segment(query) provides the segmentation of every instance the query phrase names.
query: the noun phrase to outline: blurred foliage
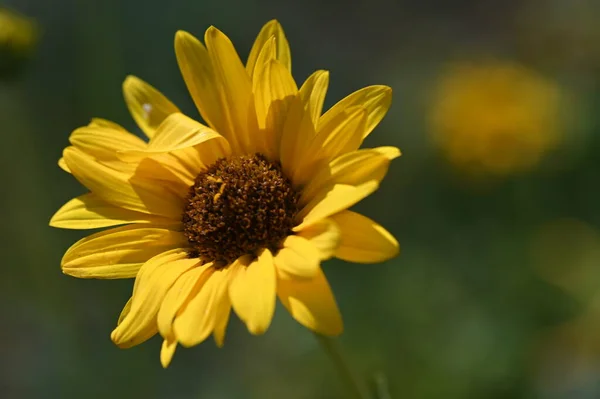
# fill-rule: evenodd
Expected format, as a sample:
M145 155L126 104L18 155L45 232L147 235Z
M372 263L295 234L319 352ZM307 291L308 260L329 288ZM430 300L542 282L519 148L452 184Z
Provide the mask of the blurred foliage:
M131 281L78 280L62 275L58 264L65 249L87 232L52 230L47 224L52 213L67 200L85 191L55 165L71 131L94 117L105 117L134 130L119 89L126 75L135 74L157 86L189 116L197 116L177 68L172 43L175 32L181 28L199 36L212 23L230 36L244 59L261 24L275 17L282 23L292 47L294 75L299 82L319 67L332 71L326 107L358 88L371 84L388 84L395 90L392 110L364 145L396 145L404 151L379 190L356 208L385 225L401 241L402 255L386 264L366 266L330 261L324 266L344 315L346 331L340 340L357 371L370 379L385 374L392 398L596 398L600 390L597 293L600 211L600 191L596 183L600 171L599 64L600 8L595 1L523 0L500 2L473 0L405 0L401 2L352 0L340 8L339 3L262 1L145 1L11 0L5 5L35 19L44 32L33 61L15 80L0 80L0 92L2 208L0 295L5 308L1 333L0 396L8 398L131 398L345 398L338 376L312 336L279 308L268 334L250 337L238 320L232 320L223 350L210 342L179 352L170 368L163 371L158 360L159 339L126 351L116 348L108 337L131 290ZM537 116L519 94L508 102L530 118L534 130L543 136L555 131L562 141L524 171L473 180L462 168L456 168L432 142L431 115L440 81L448 77L448 66L484 59L509 60L543 86L542 93L560 91L560 108L554 113L553 94L536 94L545 111ZM505 122L501 107L492 102L486 112ZM473 130L469 118L457 118L459 129Z
M33 52L38 38L38 28L34 21L11 10L0 6L0 79L4 79L10 78L19 73L24 66L25 62L29 59Z

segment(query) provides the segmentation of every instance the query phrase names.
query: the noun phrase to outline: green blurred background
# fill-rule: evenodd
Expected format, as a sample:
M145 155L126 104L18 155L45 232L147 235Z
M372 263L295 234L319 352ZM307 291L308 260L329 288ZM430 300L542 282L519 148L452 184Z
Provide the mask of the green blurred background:
M338 375L311 335L278 306L273 324L265 336L251 337L236 318L230 324L224 349L217 349L211 339L195 348L179 351L166 371L159 364L159 338L125 351L114 346L108 337L130 292L132 281L78 280L60 273L60 258L68 246L88 232L52 229L47 225L52 214L67 200L86 191L56 164L71 131L94 117L108 118L138 133L122 99L121 84L126 75L135 74L160 89L188 115L198 116L178 71L173 48L174 33L181 28L199 36L212 24L230 36L244 60L261 25L275 17L282 23L292 48L294 77L301 83L315 68L332 71L326 107L353 91L369 84L385 84L394 88L393 108L364 145L396 145L404 155L393 163L381 189L356 208L384 225L401 241L400 257L381 265L357 265L331 260L324 266L345 319L346 331L340 340L353 367L367 379L384 376L392 398L600 398L600 189L597 184L600 164L600 8L598 0L402 0L299 1L113 0L11 0L3 4L37 20L41 34L35 53L18 73L0 77L1 271L0 398L346 398ZM513 141L488 148L491 153L533 158L528 168L507 172L487 172L485 160L461 166L449 158L435 137L461 130L479 138L498 133L497 124L508 119L506 105L491 105L476 99L477 110L457 99L461 113L447 112L437 126L430 122L443 97L455 95L438 89L451 64L477 64L483 60L494 65L518 65L526 72L499 85L512 93L507 103L521 116L502 128ZM522 83L532 76L560 95L558 101L543 108L526 101ZM561 139L532 153L519 151L523 137L531 131L544 138L550 128ZM485 78L471 85L488 97ZM475 127L469 124L483 114L492 116ZM475 139L462 141L461 155Z

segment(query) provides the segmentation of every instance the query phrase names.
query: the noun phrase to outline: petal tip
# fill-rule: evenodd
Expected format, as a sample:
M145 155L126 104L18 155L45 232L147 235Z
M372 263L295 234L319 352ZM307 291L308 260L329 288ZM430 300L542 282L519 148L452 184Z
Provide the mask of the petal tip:
M59 168L68 173L72 173L71 172L65 161L63 157L61 157L58 161L57 163L59 167Z
M116 345L119 347L120 347L121 342L120 342L118 334L118 327L111 332L110 337L111 341Z
M396 147L392 147L388 152L389 153L385 154L388 159L390 161L397 158L401 156L402 154L400 149Z
M177 342L169 341L166 338L163 342L160 353L160 359L161 365L164 369L168 368L172 360L174 354L176 350Z
M216 346L220 349L224 347L224 339L220 338L215 335L214 338Z
M253 335L263 335L268 330L270 323L266 325L251 325L251 324L247 326L249 332Z
M193 35L186 31L182 30L178 30L175 35L175 41L176 45L177 43L183 41L196 39L195 38Z
M124 87L126 85L132 84L138 81L139 81L139 77L138 79L135 75L127 75L124 80L123 83Z
M51 218L48 223L49 226L52 227L59 228L56 221L57 213L59 212L56 212Z
M205 37L215 37L215 36L223 34L219 29L212 25L206 30L205 35Z
M266 23L264 27L267 28L272 28L276 31L282 31L283 29L281 23L276 19L272 19Z

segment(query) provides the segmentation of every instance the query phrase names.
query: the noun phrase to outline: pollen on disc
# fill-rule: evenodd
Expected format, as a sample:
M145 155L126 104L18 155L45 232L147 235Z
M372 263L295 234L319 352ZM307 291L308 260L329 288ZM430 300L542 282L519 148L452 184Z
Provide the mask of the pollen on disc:
M261 154L221 158L195 178L195 182L189 191L183 217L184 234L188 240L190 257L199 257L206 261L211 261L225 265L244 255L256 255L258 251L264 248L277 251L285 237L290 234L298 208L299 195L283 172L280 165L269 160Z

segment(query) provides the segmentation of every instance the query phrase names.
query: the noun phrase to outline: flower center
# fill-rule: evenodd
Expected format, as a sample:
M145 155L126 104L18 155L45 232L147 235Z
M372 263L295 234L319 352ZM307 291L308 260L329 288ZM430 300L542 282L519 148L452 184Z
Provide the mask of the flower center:
M283 173L279 164L270 161L259 153L254 155L240 156L220 159L196 177L194 185L190 188L183 216L183 231L189 243L189 256L219 263L223 266L246 254L255 255L263 247L275 252L279 249L282 240L291 233L298 207L299 194L294 190L290 181Z

